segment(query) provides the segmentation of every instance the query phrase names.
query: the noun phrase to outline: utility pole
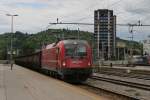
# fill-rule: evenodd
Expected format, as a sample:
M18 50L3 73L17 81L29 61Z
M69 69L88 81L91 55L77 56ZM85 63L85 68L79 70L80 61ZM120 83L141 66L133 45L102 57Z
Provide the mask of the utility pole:
M134 31L133 29L136 24L129 24L129 32L131 35L132 36L128 38L131 38L132 43L131 41L130 55L130 60L132 66L133 63L133 50L134 42L133 44L134 34L133 35Z
M100 27L100 20L99 22L100 18L99 19L100 16L98 12L98 18L97 25L98 23L97 30L97 47L98 59L100 58L100 48L99 44L100 40L100 35L99 31Z
M126 60L126 48L124 48L124 60Z
M100 29L100 15L98 11L98 18L97 25L98 23L97 28L97 51L98 57L97 55L98 59L98 64L100 68L101 63L100 65L100 31L99 33Z
M120 60L120 56L118 55L120 55L120 51L118 50L120 50L118 46L117 50L118 54L117 52L118 57L117 55L118 59L118 62Z
M6 14L6 16L10 16L11 18L11 37L10 41L11 41L10 54L10 61L11 69L12 71L13 63L13 17L15 16L19 16L17 15Z
M134 31L134 26L150 26L150 25L142 25L140 20L139 19L138 24L128 24L129 28L129 32L131 35L132 36L128 38L131 38L132 43L131 46L130 54L131 58L131 64L133 64L133 52L134 42L133 44L134 37L134 33L135 29Z
M79 37L80 31L78 27L78 29L78 41L80 39Z
M133 56L133 27L135 26L131 25L129 27L129 32L131 35L131 40L132 42L131 47L131 51L130 53L131 57L132 60Z
M110 12L108 10L108 59L109 61L111 57L110 52Z
M104 44L106 43L102 42L102 58L104 61Z

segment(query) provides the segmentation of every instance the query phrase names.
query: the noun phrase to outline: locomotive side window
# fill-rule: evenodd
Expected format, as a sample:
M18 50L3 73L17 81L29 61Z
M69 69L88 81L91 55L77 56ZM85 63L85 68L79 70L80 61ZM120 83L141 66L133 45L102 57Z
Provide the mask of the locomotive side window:
M59 48L56 48L56 54L59 54Z
M59 55L59 48L56 48L56 59L58 59Z

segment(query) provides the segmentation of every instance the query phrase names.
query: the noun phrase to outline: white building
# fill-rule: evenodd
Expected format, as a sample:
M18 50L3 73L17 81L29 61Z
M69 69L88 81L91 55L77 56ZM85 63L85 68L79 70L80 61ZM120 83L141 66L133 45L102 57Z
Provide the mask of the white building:
M150 36L147 36L149 37L145 40L143 40L143 53L147 55L150 55Z

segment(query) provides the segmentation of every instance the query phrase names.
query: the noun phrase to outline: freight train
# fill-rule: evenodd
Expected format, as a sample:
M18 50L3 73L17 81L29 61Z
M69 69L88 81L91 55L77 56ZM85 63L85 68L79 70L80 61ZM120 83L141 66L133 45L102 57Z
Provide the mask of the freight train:
M90 46L87 41L83 40L77 40L70 39L66 40L61 40L55 43L50 44L46 46L40 51L30 55L22 56L16 58L15 60L16 64L27 67L37 70L43 70L43 69L49 72L50 73L56 74L62 79L69 82L82 82L86 80L92 73L92 51Z

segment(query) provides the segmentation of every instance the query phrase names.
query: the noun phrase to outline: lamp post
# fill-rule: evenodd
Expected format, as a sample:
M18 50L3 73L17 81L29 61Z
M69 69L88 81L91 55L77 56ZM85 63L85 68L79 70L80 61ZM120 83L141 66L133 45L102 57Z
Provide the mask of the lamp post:
M15 16L19 16L16 14L14 15L10 14L6 14L6 16L10 16L11 18L11 39L9 40L11 40L10 44L11 42L10 46L11 44L10 49L10 59L11 69L12 71L13 63L13 39L12 41L13 35L12 36L13 32L13 17Z

